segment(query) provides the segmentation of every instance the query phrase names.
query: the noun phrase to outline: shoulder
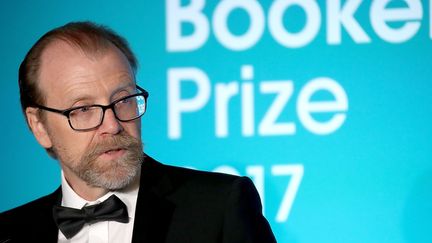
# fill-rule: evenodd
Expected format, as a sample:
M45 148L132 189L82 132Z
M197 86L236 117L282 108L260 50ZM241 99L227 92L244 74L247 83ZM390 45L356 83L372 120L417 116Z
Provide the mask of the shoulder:
M61 191L59 187L55 192L25 204L1 213L0 214L0 232L10 232L25 226L29 225L33 225L37 226L40 219L51 217L52 206L58 199L61 195Z
M210 172L175 166L162 164L148 157L149 162L156 170L161 177L166 177L172 185L172 186L178 190L185 188L196 192L207 193L229 193L234 188L254 188L252 181L248 177L244 177L214 172Z
M191 232L206 232L194 236L198 238L203 235L210 235L222 239L223 242L275 242L275 238L267 221L262 214L262 207L259 195L253 183L250 178L219 173L201 171L161 164L150 158L151 176L157 177L162 179L155 179L159 185L164 184L161 188L171 188L165 191L168 200L174 205L175 209L172 223L172 227L181 229L182 233L190 231L190 235L195 234ZM199 242L204 242L206 238L200 238ZM204 216L206 224L201 223Z
M210 172L162 164L149 157L146 157L147 168L142 169L147 178L154 178L153 182L156 181L160 184L164 184L163 188L169 188L171 199L177 202L212 205L217 208L226 206L234 202L238 203L240 202L249 205L259 211L261 210L261 201L257 191L252 181L247 177L238 176L220 173ZM157 189L162 187L155 186Z
M56 199L60 192L60 188L58 188L55 192L32 201L25 204L9 210L4 212L0 213L0 220L11 218L15 216L26 215L33 214L45 208L49 205L53 205Z

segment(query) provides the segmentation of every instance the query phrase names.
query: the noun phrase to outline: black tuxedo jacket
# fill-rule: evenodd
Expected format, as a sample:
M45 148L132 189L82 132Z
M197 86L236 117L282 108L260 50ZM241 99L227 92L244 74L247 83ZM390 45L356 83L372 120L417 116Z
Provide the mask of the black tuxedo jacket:
M253 242L259 243L276 242L267 220L262 216L260 200L257 191L249 178L199 171L164 165L146 156L142 166L140 187L138 195L132 242L157 243L162 242L171 243L180 243ZM58 230L53 220L52 213L53 205L61 203L61 191L59 187L55 192L32 202L0 214L0 243L29 242L57 242L58 236Z

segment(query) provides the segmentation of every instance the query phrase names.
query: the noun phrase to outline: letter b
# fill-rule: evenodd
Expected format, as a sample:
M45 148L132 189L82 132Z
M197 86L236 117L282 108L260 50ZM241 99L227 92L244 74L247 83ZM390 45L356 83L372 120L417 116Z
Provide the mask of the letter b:
M166 0L166 30L167 40L166 38L167 45L166 47L168 52L192 51L201 47L206 41L209 35L209 23L206 17L202 12L203 8L205 4L205 0L191 0L189 5L185 6L181 6L181 0ZM194 30L192 34L186 36L182 35L182 23L187 22L193 24Z

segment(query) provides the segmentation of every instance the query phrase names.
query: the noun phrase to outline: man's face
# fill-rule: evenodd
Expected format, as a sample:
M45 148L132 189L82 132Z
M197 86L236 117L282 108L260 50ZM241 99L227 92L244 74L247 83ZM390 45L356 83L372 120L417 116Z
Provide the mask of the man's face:
M45 111L45 117L42 123L47 135L43 140L38 139L45 148L52 147L60 162L66 178L70 182L83 182L88 185L112 190L124 188L138 175L143 155L140 134L140 119L127 122L119 122L115 117L113 111L110 109L105 111L103 123L98 127L92 130L83 132L73 130L70 126L66 117L60 114ZM117 99L136 93L134 75L126 58L117 48L111 47L96 54L88 54L77 48L69 45L61 41L50 44L42 54L38 85L45 99L45 106L61 110L79 106L97 104L106 105Z

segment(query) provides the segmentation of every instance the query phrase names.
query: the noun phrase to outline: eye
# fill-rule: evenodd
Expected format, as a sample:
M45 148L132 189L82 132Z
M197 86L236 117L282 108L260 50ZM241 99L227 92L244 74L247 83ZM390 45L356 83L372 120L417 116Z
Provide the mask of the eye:
M119 105L126 104L130 104L131 102L131 97L127 97L129 98L124 98L118 101L117 104Z
M76 110L76 112L85 113L91 110L91 107L87 106L83 107L82 107Z
M125 98L127 99L123 99L119 102L124 103L129 103L130 102L130 98Z
M82 115L90 113L94 108L91 106L85 106L77 108L73 110L69 113L70 118L71 117L78 116L82 116Z

